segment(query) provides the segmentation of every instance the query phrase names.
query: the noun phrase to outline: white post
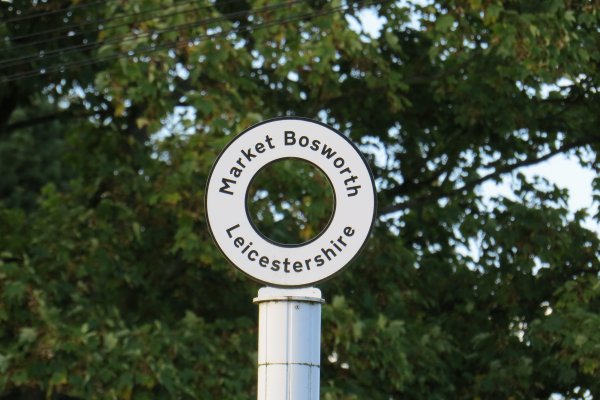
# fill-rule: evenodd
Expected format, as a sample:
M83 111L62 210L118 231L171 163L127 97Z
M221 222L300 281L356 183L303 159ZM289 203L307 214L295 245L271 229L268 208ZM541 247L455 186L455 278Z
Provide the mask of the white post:
M321 305L324 301L321 297L321 291L316 288L288 289L278 289L269 287L259 289L258 296L253 302L259 304L258 381L257 400L319 400L320 367Z

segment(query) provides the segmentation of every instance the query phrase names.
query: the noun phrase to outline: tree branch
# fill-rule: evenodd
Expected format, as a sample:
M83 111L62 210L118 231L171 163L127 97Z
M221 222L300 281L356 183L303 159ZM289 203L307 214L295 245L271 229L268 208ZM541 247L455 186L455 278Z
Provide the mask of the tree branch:
M41 124L51 122L55 120L59 120L63 121L69 119L84 117L92 115L88 113L74 112L70 110L68 111L62 111L42 116L36 118L32 118L20 121L7 125L0 133L6 135L11 133L17 130L30 127Z
M401 203L387 206L379 210L378 216L383 216L395 212L407 209L420 204L432 203L430 202L444 198L450 198L459 195L465 191L470 190L490 180L498 178L502 175L523 167L534 165L547 160L555 156L585 145L594 143L593 141L587 140L581 140L554 150L542 156L528 159L496 169L495 171L466 183L460 187L448 192L441 192L436 195L431 195L419 196Z
M496 169L495 171L480 178L467 183L460 188L455 190L460 192L465 190L469 190L489 180L497 178L501 175L522 167L530 166L547 160L559 154L565 153L573 149L586 145L590 141L585 141L581 140L554 150L540 157L525 160Z
M17 86L12 83L8 85L0 97L0 130L8 122L12 114L16 108L19 100L19 90Z

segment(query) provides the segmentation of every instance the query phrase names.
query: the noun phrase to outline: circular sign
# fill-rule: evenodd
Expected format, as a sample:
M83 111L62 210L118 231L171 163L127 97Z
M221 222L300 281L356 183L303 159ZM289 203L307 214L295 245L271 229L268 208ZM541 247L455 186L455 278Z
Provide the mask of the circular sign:
M218 157L210 173L206 191L205 204L209 229L218 247L233 265L257 281L275 286L290 287L306 286L325 280L340 271L358 254L369 236L375 218L376 200L373 176L364 157L349 139L333 128L312 120L294 117L272 119L258 124L241 133L231 141ZM247 191L254 176L267 164L286 158L298 158L311 163L324 172L333 187L335 202L332 216L326 228L316 237L304 243L293 245L277 243L262 235L252 222L246 206Z

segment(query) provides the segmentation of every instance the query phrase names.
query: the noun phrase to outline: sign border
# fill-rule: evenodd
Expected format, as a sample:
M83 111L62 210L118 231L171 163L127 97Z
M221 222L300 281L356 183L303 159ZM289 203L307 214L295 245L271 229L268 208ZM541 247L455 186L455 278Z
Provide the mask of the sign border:
M310 287L322 282L324 282L336 276L350 265L362 253L373 230L377 216L377 194L374 176L366 158L354 143L346 136L337 129L319 121L304 117L292 116L270 118L252 125L233 137L219 153L212 165L206 181L204 199L204 209L209 233L214 243L227 261L231 265L255 282L272 287L285 288L297 288ZM342 267L333 273L322 279L302 284L294 285L282 285L261 280L251 275L239 267L232 261L221 247L215 237L208 215L208 187L215 169L222 156L233 143L249 131L259 126L276 121L284 121L287 120L298 120L318 124L335 133L346 141L356 152L364 164L368 172L373 194L373 214L366 238L350 260ZM289 245L276 242L266 237L256 229L248 212L247 197L248 186L245 190L244 196L246 217L249 221L251 226L262 238L275 245L283 247L300 247L313 241L320 237L329 227L335 213L337 205L337 197L334 189L334 206L332 215L326 227L314 238L302 243ZM277 161L292 158L299 159L309 163L321 169L309 160L291 156L292 157L283 157L268 163L261 167L251 179L250 184L258 172L268 165ZM322 171L332 185L330 177Z

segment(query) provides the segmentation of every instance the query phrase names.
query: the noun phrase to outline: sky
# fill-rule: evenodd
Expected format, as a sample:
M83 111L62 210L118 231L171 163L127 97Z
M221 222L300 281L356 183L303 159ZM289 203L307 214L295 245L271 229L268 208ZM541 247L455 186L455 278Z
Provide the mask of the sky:
M589 210L589 216L585 222L586 227L600 233L600 224L592 218L598 211L598 204L594 204L593 199L592 181L595 175L592 169L582 167L576 157L561 154L533 166L517 170L530 178L536 175L543 177L560 188L569 190L569 208L571 212L584 208ZM359 20L349 17L347 19L351 27L357 31L362 31L374 38L378 38L380 29L384 21L380 18L371 9L365 9L359 13ZM497 195L512 197L511 181L508 175L500 185L493 182L487 182L480 187L484 196L491 197Z
M584 226L600 234L600 224L592 217L598 213L598 204L594 204L593 199L592 181L595 175L591 169L582 167L576 157L560 154L534 166L521 168L516 171L525 174L529 179L536 175L543 177L560 188L569 190L569 208L572 213L583 208L589 210L589 215L585 222ZM371 9L365 9L358 14L359 20L347 16L350 27L358 32L362 32L374 38L378 38L380 29L384 21L380 18ZM487 182L480 187L483 196L488 198L499 195L515 198L511 187L511 175L507 175L502 183ZM181 119L193 119L193 110L189 108L180 108L175 112L181 114L176 118L168 119L165 127L158 136L166 136ZM415 26L418 21L414 21Z

